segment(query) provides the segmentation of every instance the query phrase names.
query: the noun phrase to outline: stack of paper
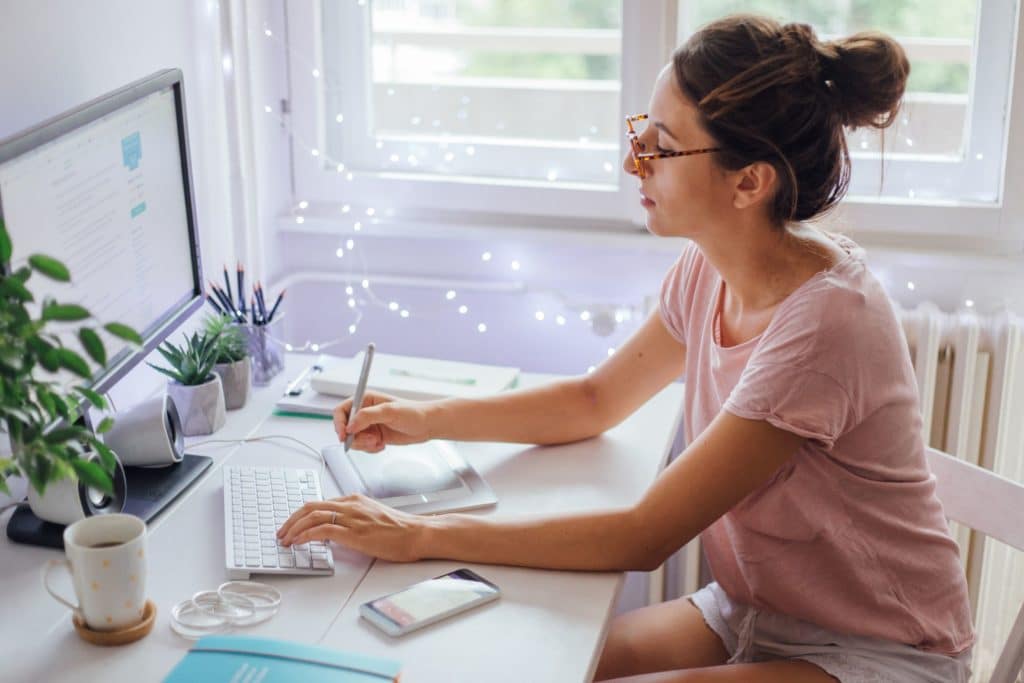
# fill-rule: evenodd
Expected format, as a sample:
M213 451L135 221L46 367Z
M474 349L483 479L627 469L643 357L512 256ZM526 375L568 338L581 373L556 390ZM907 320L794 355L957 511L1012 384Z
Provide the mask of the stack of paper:
M368 389L398 397L419 400L427 400L451 397L476 398L492 395L517 385L519 368L375 353L368 379ZM354 393L362 364L363 352L349 361L339 360L310 378L310 384L317 393L347 398Z
M349 363L350 359L340 358L321 354L304 367L290 382L284 393L275 404L275 413L279 415L331 418L335 408L340 402L337 397L318 393L311 386L311 378L321 373L327 368L337 363Z

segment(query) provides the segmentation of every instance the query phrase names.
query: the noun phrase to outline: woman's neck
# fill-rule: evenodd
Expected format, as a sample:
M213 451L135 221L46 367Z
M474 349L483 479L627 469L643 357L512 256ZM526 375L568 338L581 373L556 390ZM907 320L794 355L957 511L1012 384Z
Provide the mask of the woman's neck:
M815 273L834 265L838 248L817 230L799 224L780 229L760 223L746 225L735 225L727 230L716 230L712 235L702 235L695 238L705 257L716 269L724 280L735 311L741 316L748 312L754 313L773 308Z

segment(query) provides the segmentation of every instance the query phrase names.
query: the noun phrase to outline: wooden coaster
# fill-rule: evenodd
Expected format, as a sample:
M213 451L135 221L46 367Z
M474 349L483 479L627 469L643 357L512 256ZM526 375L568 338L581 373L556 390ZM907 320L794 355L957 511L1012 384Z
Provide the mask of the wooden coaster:
M114 631L96 631L91 629L77 614L73 615L73 624L80 637L92 644L103 646L117 646L134 642L148 635L152 629L155 622L157 608L151 600L147 600L144 609L142 621L125 629Z

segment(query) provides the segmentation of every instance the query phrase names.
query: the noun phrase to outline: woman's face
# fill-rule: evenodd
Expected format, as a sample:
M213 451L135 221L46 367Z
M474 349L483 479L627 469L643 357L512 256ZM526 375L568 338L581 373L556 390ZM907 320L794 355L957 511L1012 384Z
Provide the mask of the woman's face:
M628 152L623 162L624 170L638 179L640 194L637 199L644 207L647 214L646 227L655 235L693 237L719 223L722 212L732 206L732 194L725 175L715 164L712 153L641 161L645 169L646 178L639 178L631 156ZM697 110L677 85L673 69L670 63L660 72L649 106L649 120L639 139L642 152L669 151L682 151L716 146L715 140L698 124Z

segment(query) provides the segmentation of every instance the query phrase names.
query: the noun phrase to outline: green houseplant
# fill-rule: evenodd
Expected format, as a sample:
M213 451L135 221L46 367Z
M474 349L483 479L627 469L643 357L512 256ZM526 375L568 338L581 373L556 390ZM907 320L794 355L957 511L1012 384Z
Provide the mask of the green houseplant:
M207 334L216 335L218 340L217 360L213 370L220 376L223 387L226 409L231 410L243 407L248 399L251 382L251 366L246 335L241 326L225 315L207 317L205 324Z
M168 392L175 404L181 417L183 434L189 436L210 434L220 428L225 420L225 403L220 376L213 371L219 352L219 335L203 331L185 335L185 343L179 346L165 340L157 349L170 367L166 368L149 363L151 367L170 378Z
M37 303L28 283L35 274L59 282L69 282L71 278L67 267L58 260L42 254L30 255L25 264L15 269L9 268L14 248L4 221L0 218L0 428L10 437L11 455L0 458L0 490L10 496L7 478L17 475L24 476L37 494L43 497L48 484L65 480L77 480L108 493L113 491L112 475L116 466L116 456L93 432L78 422L80 406L90 404L99 409L107 408L104 398L84 384L58 383L56 373L67 371L87 382L92 377L91 362L102 367L107 361L106 349L88 310L76 304L64 304L48 297ZM66 333L63 337L52 330L54 325L82 323L77 330L77 337L89 360L65 345ZM111 335L139 345L143 341L133 329L117 322L101 326ZM106 432L113 424L112 418L106 416L96 428L97 435Z

